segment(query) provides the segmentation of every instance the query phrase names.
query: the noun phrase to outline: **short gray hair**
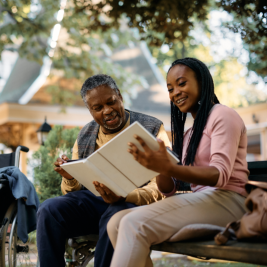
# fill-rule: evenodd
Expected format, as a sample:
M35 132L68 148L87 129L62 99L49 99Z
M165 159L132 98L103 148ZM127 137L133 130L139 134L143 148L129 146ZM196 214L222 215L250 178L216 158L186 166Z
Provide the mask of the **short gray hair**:
M86 106L88 107L87 105L86 98L87 92L93 89L102 85L105 85L116 91L117 95L119 92L119 90L116 83L110 76L103 74L98 74L88 78L84 83L81 89L80 93L83 100Z

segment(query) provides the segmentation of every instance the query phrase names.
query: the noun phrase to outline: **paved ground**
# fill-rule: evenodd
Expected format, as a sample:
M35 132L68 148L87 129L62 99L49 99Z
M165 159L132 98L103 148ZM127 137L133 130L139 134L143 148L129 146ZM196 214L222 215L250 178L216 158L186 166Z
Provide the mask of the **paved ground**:
M256 265L235 262L231 262L216 260L213 259L209 261L205 261L182 255L176 254L172 254L164 253L157 251L152 251L151 257L152 257L154 265L154 267L261 267ZM93 267L93 261L91 261L87 267Z

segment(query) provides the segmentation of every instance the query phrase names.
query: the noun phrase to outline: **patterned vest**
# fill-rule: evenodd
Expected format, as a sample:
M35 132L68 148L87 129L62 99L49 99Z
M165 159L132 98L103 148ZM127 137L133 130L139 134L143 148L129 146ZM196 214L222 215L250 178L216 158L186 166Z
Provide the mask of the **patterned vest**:
M92 154L95 150L96 145L96 141L98 134L99 128L100 126L94 120L89 123L83 127L79 134L77 139L78 147L78 152L79 158L85 158ZM139 113L127 110L130 114L130 125L135 122L137 121L152 134L156 137L162 124L162 122L154 117Z

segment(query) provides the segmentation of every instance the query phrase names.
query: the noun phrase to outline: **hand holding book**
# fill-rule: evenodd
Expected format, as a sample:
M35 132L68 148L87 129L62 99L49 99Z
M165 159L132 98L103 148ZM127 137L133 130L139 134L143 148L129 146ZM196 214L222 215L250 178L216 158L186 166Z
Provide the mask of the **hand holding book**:
M127 143L132 143L141 152L145 150L133 136L136 134L142 138L151 151L151 154L158 154L161 149L159 149L160 146L155 137L150 133L138 122L135 122L107 143L86 158L71 162L64 163L63 165L60 165L68 174L72 176L94 194L99 196L101 192L104 194L106 191L98 191L103 188L96 187L93 182L96 181L100 184L105 185L112 199L116 199L121 196L126 197L131 192L149 182L153 177L157 176L159 172L150 170L146 168L133 159L133 156L127 151L128 147ZM175 164L180 161L169 150L167 153L164 143L161 142L164 147L165 154L167 155L167 160ZM157 160L159 167L163 166L165 161Z
M136 145L130 142L128 143L129 147L128 152L132 154L135 160L146 168L159 173L161 174L165 174L166 168L172 164L172 163L169 156L168 155L167 149L163 141L159 139L157 139L157 141L159 145L159 149L155 151L150 148L149 147L143 139L137 135L134 135L134 137L140 144L143 149L143 151L139 150Z
M54 163L55 167L54 170L59 173L59 174L65 178L70 180L74 178L67 172L62 168L61 167L62 164L68 162L69 160L69 158L67 156L63 154L62 156L57 158L56 162Z
M99 193L105 202L109 204L112 204L119 201L125 199L122 197L117 195L111 190L103 184L96 181L93 182L95 188Z

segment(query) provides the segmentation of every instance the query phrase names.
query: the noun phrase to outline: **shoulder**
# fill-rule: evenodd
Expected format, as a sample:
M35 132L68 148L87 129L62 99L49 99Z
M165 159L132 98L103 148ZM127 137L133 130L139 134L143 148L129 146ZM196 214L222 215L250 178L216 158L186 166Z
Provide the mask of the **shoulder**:
M98 129L99 125L94 121L96 120L92 120L92 121L86 124L80 131L78 135L78 136L77 140L79 141L82 137L83 136L86 134L87 135L93 133L97 131L98 133Z
M219 127L228 128L238 129L242 131L242 132L245 131L245 125L242 119L238 113L233 109L221 104L216 104L212 109L207 121L207 128L209 128L212 130L214 130Z
M238 122L242 124L244 124L242 119L238 113L233 109L221 104L218 104L214 106L209 116L209 120L214 121L212 122L221 121L229 121L238 120L235 122Z

